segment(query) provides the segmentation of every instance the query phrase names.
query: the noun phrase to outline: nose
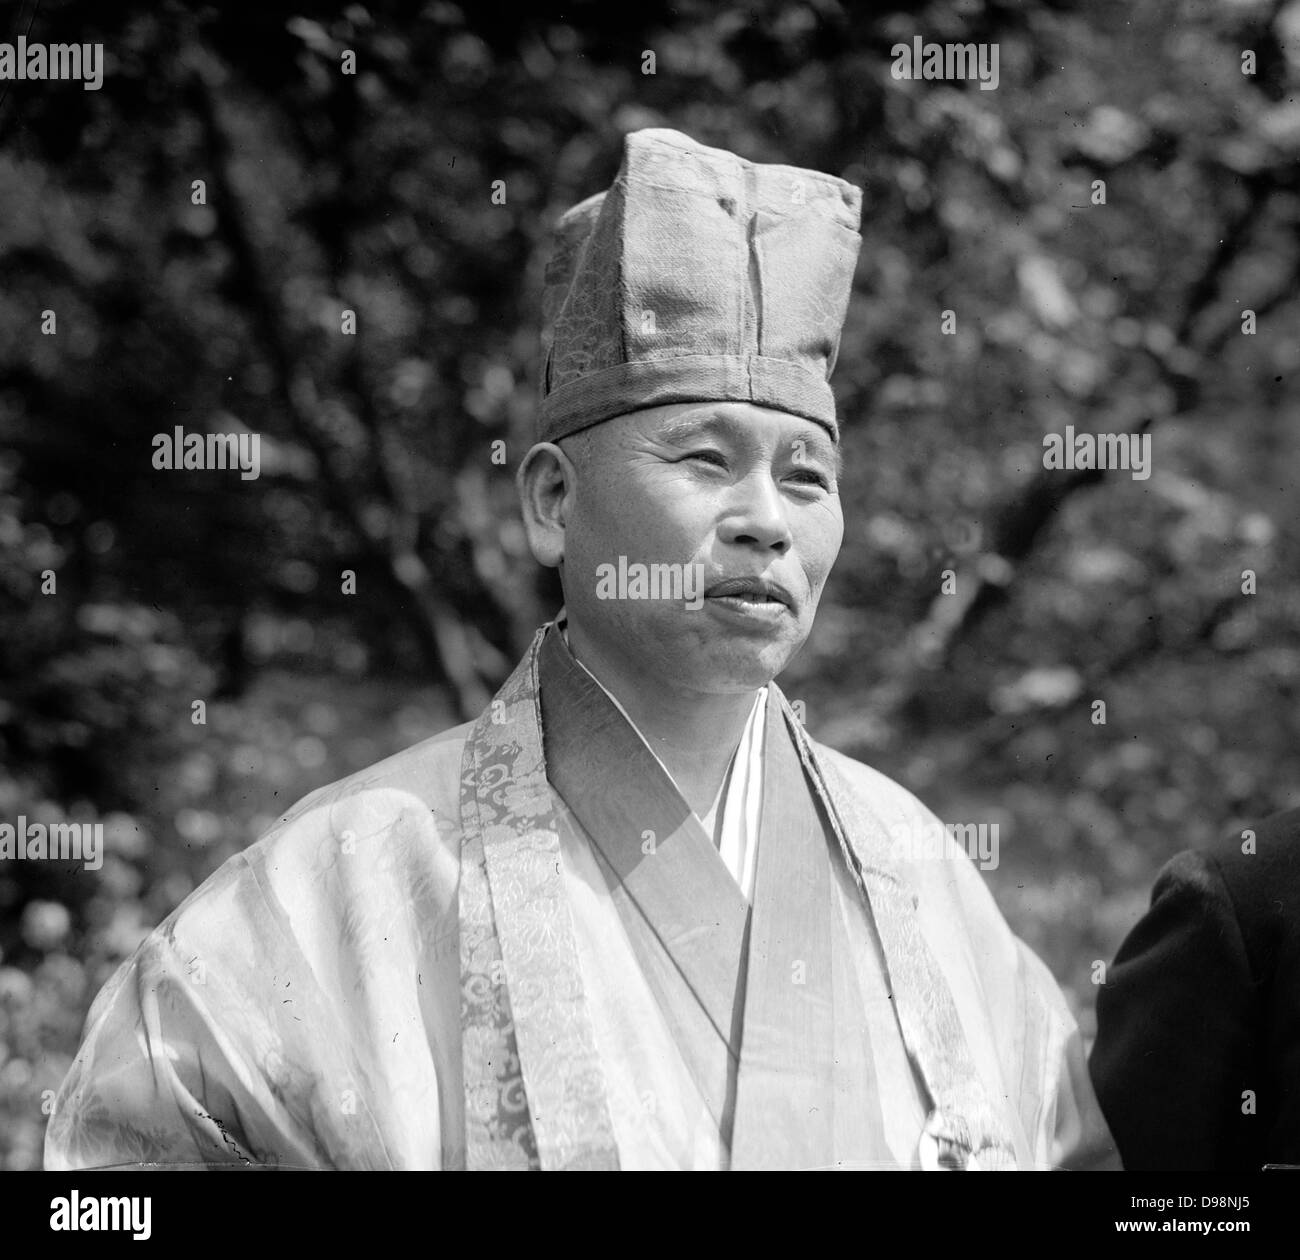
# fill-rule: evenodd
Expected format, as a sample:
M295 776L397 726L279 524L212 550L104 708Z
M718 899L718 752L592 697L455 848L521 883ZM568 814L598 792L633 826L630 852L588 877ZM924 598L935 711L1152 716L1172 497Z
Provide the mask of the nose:
M732 499L719 526L719 536L722 542L770 550L781 556L791 548L793 540L784 504L779 489L768 472L763 470L740 481L734 487Z

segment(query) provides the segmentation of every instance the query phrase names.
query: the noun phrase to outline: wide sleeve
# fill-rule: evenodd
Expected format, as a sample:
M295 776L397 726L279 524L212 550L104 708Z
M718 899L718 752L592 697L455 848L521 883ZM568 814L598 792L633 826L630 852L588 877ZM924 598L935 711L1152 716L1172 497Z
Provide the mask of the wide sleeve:
M101 992L90 1012L82 1047L57 1097L46 1135L45 1166L48 1170L148 1164L243 1163L319 1167L328 1162L301 1112L268 1073L285 1043L267 984L243 972L223 938L187 948L183 922L170 921L150 936ZM232 924L278 975L274 955L257 920ZM297 1065L298 1074L317 1075L320 1069L310 1059Z
M1259 1085L1251 1069L1258 997L1236 912L1216 861L1190 852L1179 855L1164 867L1155 884L1150 908L1124 941L1098 994L1098 1034L1090 1062L1091 1077L1127 1168L1174 1170L1211 1169L1246 1165L1253 1117L1243 1110L1244 1092Z
M154 931L102 991L89 1013L83 1044L56 1098L46 1137L45 1165L53 1170L124 1164L238 1163L272 1167L437 1169L460 1140L458 984L455 913L456 869L427 806L407 792L372 791L307 811L278 835L233 858Z

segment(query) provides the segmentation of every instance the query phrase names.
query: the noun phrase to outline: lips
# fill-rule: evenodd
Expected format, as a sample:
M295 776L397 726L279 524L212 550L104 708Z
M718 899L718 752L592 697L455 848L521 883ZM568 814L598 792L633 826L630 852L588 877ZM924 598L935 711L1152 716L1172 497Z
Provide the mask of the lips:
M794 597L787 589L778 583L758 577L731 577L718 582L706 589L704 598L724 598L728 597L746 600L758 603L765 602L773 602L781 604L790 609L794 608Z

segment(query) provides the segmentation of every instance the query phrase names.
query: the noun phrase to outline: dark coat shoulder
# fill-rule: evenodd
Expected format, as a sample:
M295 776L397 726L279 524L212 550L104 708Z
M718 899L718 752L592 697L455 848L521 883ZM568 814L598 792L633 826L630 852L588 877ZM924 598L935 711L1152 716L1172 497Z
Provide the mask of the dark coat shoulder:
M1300 809L1278 814L1254 828L1253 850L1242 833L1207 852L1180 853L1158 874L1149 910L1124 941L1098 995L1098 1037L1089 1063L1093 1082L1127 1169L1257 1169L1265 1162L1300 1163Z

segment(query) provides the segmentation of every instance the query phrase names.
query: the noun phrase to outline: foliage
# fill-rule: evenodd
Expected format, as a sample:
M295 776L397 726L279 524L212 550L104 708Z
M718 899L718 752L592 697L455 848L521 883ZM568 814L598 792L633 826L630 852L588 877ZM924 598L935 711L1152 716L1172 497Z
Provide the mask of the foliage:
M15 1168L39 1163L43 1097L67 1069L90 998L143 932L295 797L473 712L550 609L557 593L527 558L511 480L532 426L540 268L555 215L611 179L625 130L665 124L754 158L834 170L864 187L864 248L835 378L846 434L845 545L810 644L783 682L816 734L900 779L947 819L1001 822L1001 864L986 877L1014 927L1042 952L1090 1028L1093 959L1108 960L1142 908L1159 864L1300 798L1296 745L1299 434L1284 420L1296 397L1300 3L885 3L862 17L835 3L680 4L560 5L261 4L255 7L71 0L25 9L4 38L103 41L110 63L102 91L36 82L0 86L0 817L104 820L110 837L103 870L0 865L0 1159ZM1151 479L1044 474L1041 436L1065 428L1151 432ZM999 43L1000 86L892 80L889 48L914 36ZM151 440L175 428L260 434L262 476L154 470ZM340 336L342 310L356 311L358 335ZM1259 595L1241 595L1242 570L1258 573ZM58 334L40 335L42 311L57 312Z

